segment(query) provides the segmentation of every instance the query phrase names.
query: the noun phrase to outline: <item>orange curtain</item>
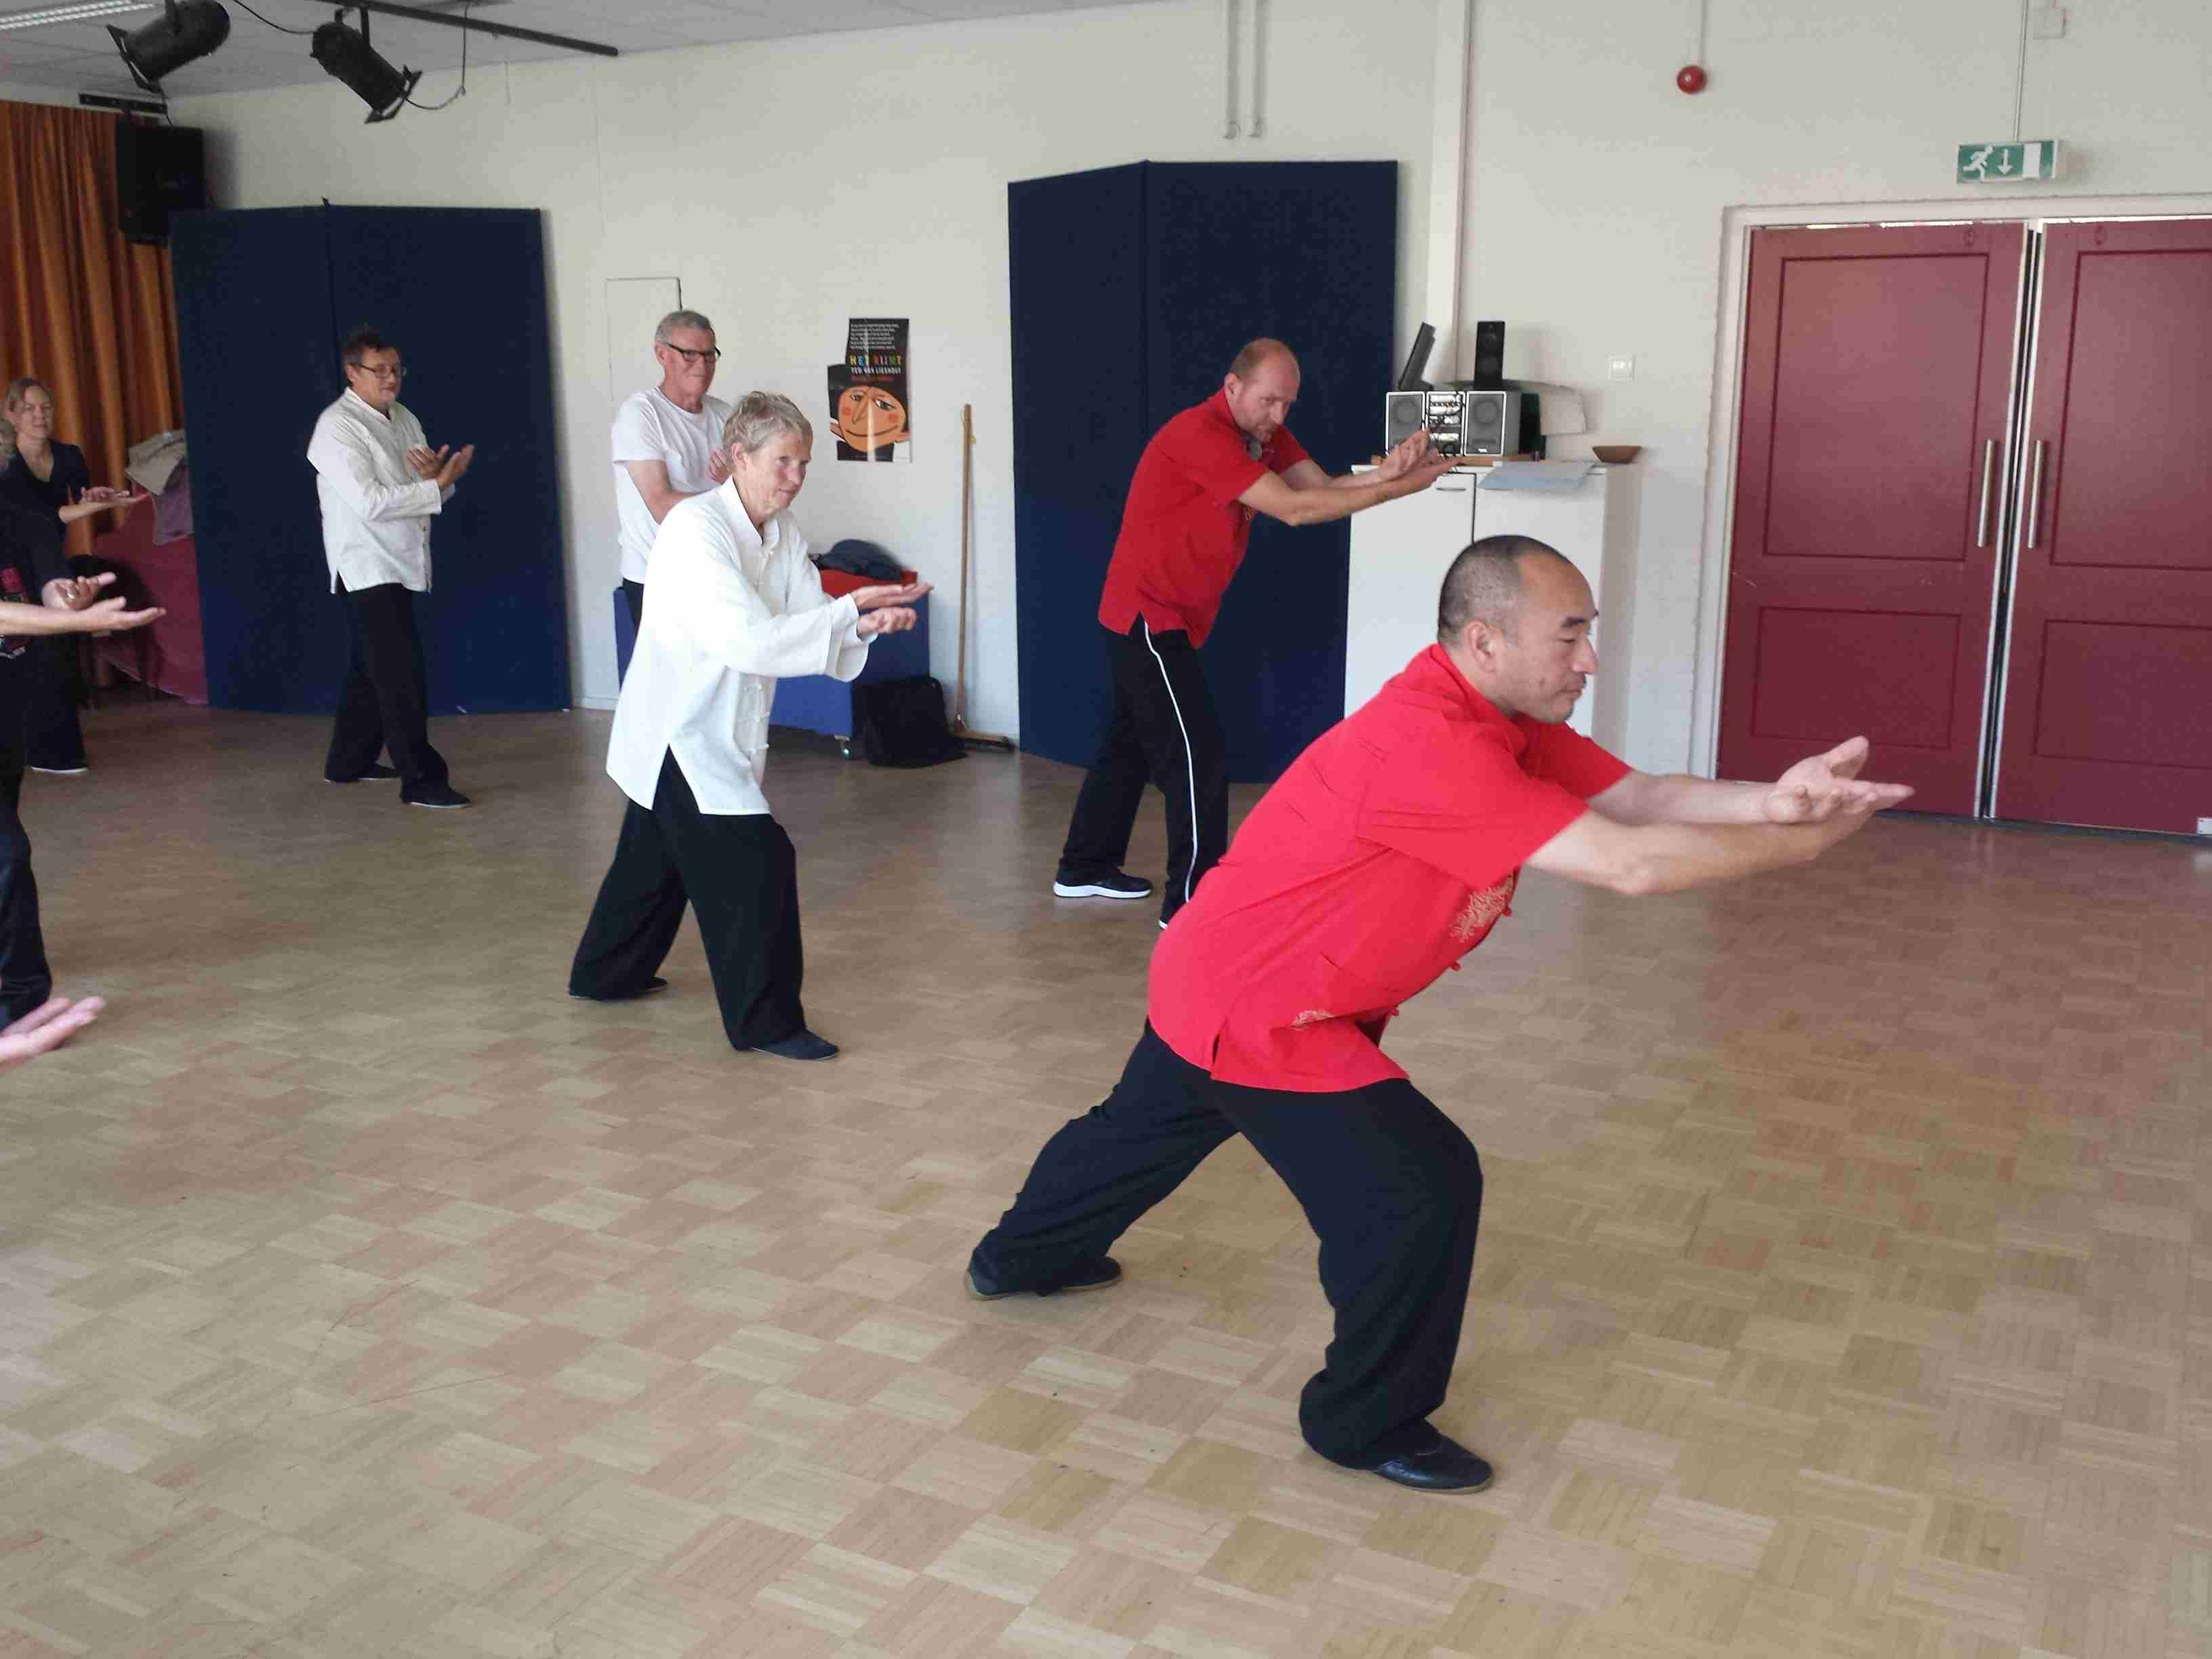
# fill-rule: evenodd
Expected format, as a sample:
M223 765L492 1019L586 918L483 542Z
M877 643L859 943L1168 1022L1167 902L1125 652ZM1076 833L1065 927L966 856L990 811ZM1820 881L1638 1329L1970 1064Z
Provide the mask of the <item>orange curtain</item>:
M35 376L51 387L57 404L56 438L82 447L94 483L121 486L130 444L184 423L175 316L167 248L127 243L119 230L114 196L117 115L0 100L0 386L21 375ZM90 525L109 522L101 515L71 526L72 551L84 551Z

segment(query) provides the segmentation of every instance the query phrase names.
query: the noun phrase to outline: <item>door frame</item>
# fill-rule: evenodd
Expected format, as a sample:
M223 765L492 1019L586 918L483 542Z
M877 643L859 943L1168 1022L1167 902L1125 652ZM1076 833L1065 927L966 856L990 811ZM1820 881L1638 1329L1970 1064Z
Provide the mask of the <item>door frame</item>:
M1702 523L1689 768L1694 776L1716 776L1728 586L1733 520L1751 233L1756 229L1938 223L2025 223L2032 231L2067 222L2206 217L2212 215L2212 192L2156 196L2041 196L1967 200L1731 207L1723 210L1717 325Z

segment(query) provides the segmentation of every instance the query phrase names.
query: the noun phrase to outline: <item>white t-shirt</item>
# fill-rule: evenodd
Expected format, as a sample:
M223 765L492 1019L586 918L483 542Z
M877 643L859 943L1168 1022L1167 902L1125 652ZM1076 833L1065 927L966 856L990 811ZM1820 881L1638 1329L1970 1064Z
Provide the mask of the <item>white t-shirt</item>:
M634 460L663 461L672 489L694 495L716 487L708 468L732 406L708 395L700 413L691 414L678 408L655 387L633 394L620 405L611 431L620 544L620 574L623 580L642 582L646 579L648 558L659 526L623 464Z

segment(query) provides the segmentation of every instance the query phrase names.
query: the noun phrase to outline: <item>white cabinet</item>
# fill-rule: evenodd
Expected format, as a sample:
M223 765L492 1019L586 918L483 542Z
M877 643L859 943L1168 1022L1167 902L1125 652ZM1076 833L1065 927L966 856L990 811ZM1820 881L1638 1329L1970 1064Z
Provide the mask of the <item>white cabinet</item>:
M1449 473L1426 491L1368 509L1351 520L1346 664L1346 713L1356 708L1435 639L1437 603L1443 576L1457 553L1476 538L1501 534L1524 534L1555 548L1575 563L1589 582L1601 614L1597 636L1601 666L1569 722L1574 729L1618 751L1626 711L1621 690L1604 655L1610 606L1605 575L1626 576L1634 553L1636 469L1632 466L1595 467L1575 489L1559 490L1479 489L1480 470Z

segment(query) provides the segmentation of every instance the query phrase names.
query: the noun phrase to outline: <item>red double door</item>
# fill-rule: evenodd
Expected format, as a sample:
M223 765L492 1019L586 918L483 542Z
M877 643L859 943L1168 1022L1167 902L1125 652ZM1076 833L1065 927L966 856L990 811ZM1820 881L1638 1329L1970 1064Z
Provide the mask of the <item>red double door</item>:
M2021 290L2035 252L2023 226L1962 225L1755 233L1750 274L1718 766L1723 776L1770 776L1809 750L1863 731L1877 750L1876 773L1916 785L1917 810L2014 818L2191 832L2212 816L2212 221L2056 225L2039 238L2039 293L2024 422L2014 420Z

